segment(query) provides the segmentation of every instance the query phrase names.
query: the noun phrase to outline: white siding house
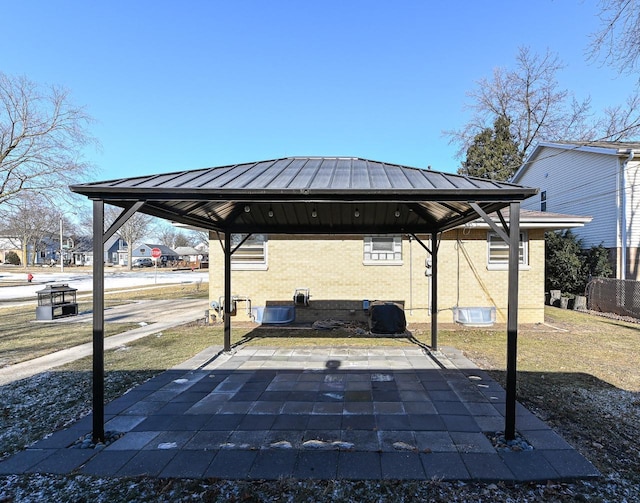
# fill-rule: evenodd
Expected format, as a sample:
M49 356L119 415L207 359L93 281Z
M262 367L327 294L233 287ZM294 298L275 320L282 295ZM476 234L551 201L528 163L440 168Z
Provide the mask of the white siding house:
M523 202L522 209L548 211L558 213L588 215L592 217L592 222L574 231L583 240L585 248L601 244L610 250L610 257L618 279L638 279L640 275L640 156L640 142L603 142L584 144L572 142L539 143L514 176L512 182L523 185L539 187L539 194Z

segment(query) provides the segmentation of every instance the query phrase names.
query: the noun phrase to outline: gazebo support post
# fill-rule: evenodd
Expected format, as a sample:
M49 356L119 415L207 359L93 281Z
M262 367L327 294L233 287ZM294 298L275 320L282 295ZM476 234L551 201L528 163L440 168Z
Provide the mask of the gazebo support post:
M104 428L104 201L94 199L93 204L93 432L92 436L95 443L104 441L105 437Z
M510 226L509 241L508 299L507 328L507 360L505 426L505 439L510 440L515 439L516 407L517 363L517 342L518 334L517 325L519 277L519 248L520 234L519 230L520 202L510 202L509 222Z
M431 288L431 348L434 352L438 350L438 249L437 234L435 231L431 233L431 255L432 265Z
M231 233L227 230L224 234L224 351L227 352L231 350L231 314L232 310L231 299L231 257L232 253L231 244Z

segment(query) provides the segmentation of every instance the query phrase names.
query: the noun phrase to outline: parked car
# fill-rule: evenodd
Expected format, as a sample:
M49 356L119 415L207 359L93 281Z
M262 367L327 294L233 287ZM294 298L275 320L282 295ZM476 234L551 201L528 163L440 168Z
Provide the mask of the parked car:
M152 267L154 264L152 259L147 257L143 257L141 258L135 258L132 263L132 267L140 267L138 268L147 267Z

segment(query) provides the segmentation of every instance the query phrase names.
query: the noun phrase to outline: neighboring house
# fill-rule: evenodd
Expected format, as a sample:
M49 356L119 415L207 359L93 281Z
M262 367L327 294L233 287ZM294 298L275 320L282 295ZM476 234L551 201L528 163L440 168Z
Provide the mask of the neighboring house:
M204 257L200 251L193 247L184 246L186 247L176 247L174 250L178 256L178 260L185 263L190 264L197 265L201 262Z
M256 235L250 236L232 256L232 293L236 299L236 316L241 319L248 318L247 313L263 306L293 303L296 290L309 295L309 305L296 308L296 321L313 321L319 319L366 320L365 301L381 300L401 302L404 306L407 322L427 323L431 315L430 256L417 240L406 235L326 236ZM440 311L449 311L449 315L442 313L439 320L453 322L453 307L496 307L496 322L506 322L508 283L508 247L481 219L462 227L442 234L438 253L439 275L438 290ZM521 237L519 299L519 320L523 323L539 323L544 321L544 291L545 269L544 234L546 230L580 227L589 222L590 218L523 210L520 220ZM218 243L210 242L210 259L217 267L210 269L210 298L221 300L224 289L223 253ZM244 236L233 234L232 245L236 246ZM428 247L430 236L418 236ZM508 220L508 210L502 214Z
M79 266L93 266L93 236L80 236L75 238L74 246L70 253L71 264ZM127 245L125 241L115 233L113 236L108 239L104 246L104 254L103 259L105 264L112 265L123 265L126 263L127 249Z
M116 265L125 265L127 261L128 250L128 246L125 240L115 233L105 242L104 251L104 260L105 264Z
M152 258L152 249L157 248L161 250L161 256L158 261L158 264L163 264L169 262L178 261L178 254L172 249L164 245L154 244L150 244L146 243L136 247L132 251L132 258L145 258L143 257Z
M6 255L11 252L16 253L20 258L22 254L20 247L16 247L15 240L9 237L0 236L0 263L6 263Z
M194 248L200 253L208 257L209 249L208 244L202 243L198 243Z
M93 264L93 238L90 236L77 236L74 242L74 246L70 254L71 256L71 264L78 266L88 266Z
M60 240L47 237L35 242L35 251L34 248L34 242L29 242L26 247L27 263L30 265L36 265L47 266L60 261ZM23 256L24 252L21 239L16 236L7 236L0 237L0 260L3 264L6 260L6 254L12 251L16 253L23 263L25 259ZM69 246L71 239L67 239L63 244L64 248L65 260L70 259L66 250Z
M527 209L592 216L592 221L574 232L583 240L584 247L603 245L608 249L610 258L618 279L640 279L640 142L598 142L587 145L574 142L545 142L537 145L511 180L518 184L540 188L539 195L522 202L522 209Z

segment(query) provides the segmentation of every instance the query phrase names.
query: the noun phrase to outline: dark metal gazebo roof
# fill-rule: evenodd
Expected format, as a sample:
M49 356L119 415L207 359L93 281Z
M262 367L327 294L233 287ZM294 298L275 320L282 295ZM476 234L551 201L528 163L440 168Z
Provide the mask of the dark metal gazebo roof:
M127 207L134 202L144 201L144 206L138 211L187 225L219 231L301 234L316 233L341 233L440 232L473 220L479 215L469 203L476 203L488 214L508 205L512 201L520 201L534 194L537 190L512 184L350 157L291 157L281 159L84 184L71 186L72 191L118 206Z

